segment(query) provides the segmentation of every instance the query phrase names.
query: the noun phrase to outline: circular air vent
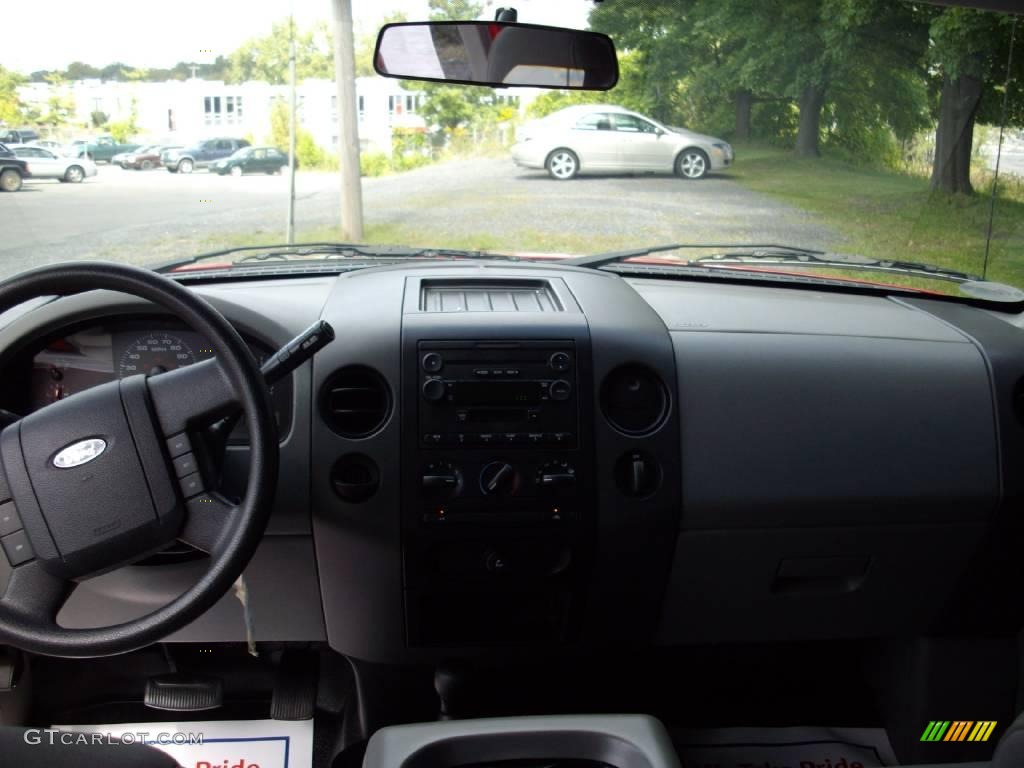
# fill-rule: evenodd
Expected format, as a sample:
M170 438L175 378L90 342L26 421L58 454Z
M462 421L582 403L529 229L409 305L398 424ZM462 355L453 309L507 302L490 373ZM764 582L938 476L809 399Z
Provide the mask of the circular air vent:
M391 409L391 397L389 388L383 377L372 369L362 366L350 366L335 372L326 382L321 391L321 408L323 417L332 430L344 437L357 439L366 437L378 431L387 420Z
M600 390L600 404L605 417L617 430L630 435L644 435L655 431L665 420L668 410L668 393L661 379L650 369L640 365L631 364L615 368L605 379Z
M376 463L370 457L360 454L349 454L338 459L332 468L330 475L330 480L337 496L350 503L361 503L366 501L376 494L380 484L380 473Z

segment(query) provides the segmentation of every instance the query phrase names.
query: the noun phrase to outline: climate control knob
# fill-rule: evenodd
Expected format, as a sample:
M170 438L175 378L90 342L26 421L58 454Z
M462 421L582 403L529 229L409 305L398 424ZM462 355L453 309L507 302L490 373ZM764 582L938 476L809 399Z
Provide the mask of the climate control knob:
M489 496L508 496L515 492L519 483L518 473L514 466L504 461L496 461L488 464L482 469L480 477L480 489L483 494Z
M566 461L551 461L541 467L537 472L537 484L543 490L551 490L575 487L577 479L574 468Z
M424 495L434 499L449 499L457 496L462 487L462 475L458 468L449 462L435 462L426 466L421 478L421 484Z

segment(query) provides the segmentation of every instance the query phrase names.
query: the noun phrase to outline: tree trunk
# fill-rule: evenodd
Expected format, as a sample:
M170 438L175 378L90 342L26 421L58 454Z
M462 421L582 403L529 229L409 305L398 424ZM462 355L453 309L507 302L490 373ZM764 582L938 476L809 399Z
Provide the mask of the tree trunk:
M796 153L802 156L815 157L821 156L819 147L821 114L825 99L825 93L823 88L813 85L808 85L801 93L799 99L799 123L796 147Z
M735 120L734 141L749 141L751 134L753 95L750 90L741 90L735 93Z
M941 93L931 183L931 188L951 194L974 194L970 179L970 171L974 124L981 95L982 84L980 79L967 75L961 75L955 79L945 78Z

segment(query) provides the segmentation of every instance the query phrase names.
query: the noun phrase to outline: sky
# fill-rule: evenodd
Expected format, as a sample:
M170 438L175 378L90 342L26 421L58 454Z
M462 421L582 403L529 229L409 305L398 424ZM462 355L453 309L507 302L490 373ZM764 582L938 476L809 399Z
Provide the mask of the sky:
M62 69L75 60L101 67L114 61L142 68L169 67L180 61L212 62L218 55L228 55L248 38L266 34L274 21L286 17L293 6L299 25L331 18L331 0L284 0L278 3L228 0L50 0L45 5L45 17L60 21L45 24L45 34L6 35L0 50L0 66L24 73L45 69ZM517 8L521 22L585 28L587 15L594 4L589 0L492 0L487 7L511 6ZM384 16L399 10L407 13L410 20L427 19L427 0L352 0L356 31L374 31ZM40 29L40 9L27 2L6 3L3 13L5 29Z

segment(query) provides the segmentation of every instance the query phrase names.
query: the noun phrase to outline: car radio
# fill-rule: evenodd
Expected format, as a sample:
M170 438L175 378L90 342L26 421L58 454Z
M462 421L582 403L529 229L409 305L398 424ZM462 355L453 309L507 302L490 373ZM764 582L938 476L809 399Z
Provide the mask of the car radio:
M419 432L422 447L499 445L513 448L543 445L576 447L578 436L577 379L575 349L572 342L521 342L512 348L498 343L482 342L470 345L444 342L421 342L419 346L420 387Z
M471 342L420 341L417 349L418 429L421 452L420 482L421 518L425 523L453 520L488 522L563 522L574 518L578 482L575 454L579 446L579 422L577 352L573 341Z

